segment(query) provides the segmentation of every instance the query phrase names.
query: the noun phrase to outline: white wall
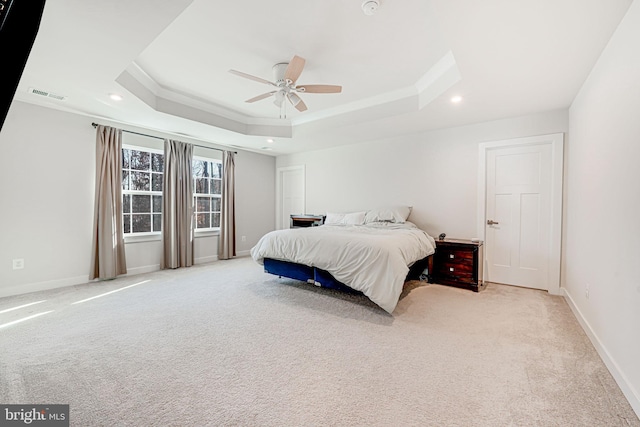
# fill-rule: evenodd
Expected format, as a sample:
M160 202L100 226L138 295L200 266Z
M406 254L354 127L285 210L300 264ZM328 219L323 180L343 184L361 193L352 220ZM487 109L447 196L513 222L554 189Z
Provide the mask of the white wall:
M563 270L563 285L574 310L637 413L640 414L640 276L638 269L640 261L640 4L637 0L632 5L570 108L570 141L567 147L566 166L565 240ZM585 295L589 285L589 298Z
M0 137L0 297L15 294L87 282L88 278L92 239L95 171L95 129L91 126L92 118L14 101L5 122ZM236 198L237 250L239 255L245 255L264 233L271 230L275 221L275 157L239 150L236 156ZM160 268L161 241L126 243L127 266L130 275ZM195 262L206 262L217 258L217 236L197 238L195 244ZM12 270L12 259L24 258L24 270ZM158 136L163 135L138 129L128 129Z
M22 103L14 103L8 113L0 137L0 296L19 292L22 285L30 284L29 290L79 283L88 279L91 250L91 231L93 220L93 205L95 158L95 133L88 118L52 111ZM24 258L24 270L12 270L12 259Z
M386 204L404 204L413 206L410 220L433 236L445 232L449 237L468 238L477 236L477 215L478 143L483 142L568 131L568 114L566 109L544 113L413 135L299 154L278 157L276 165L280 167L305 164L306 170L306 213L317 213L363 210Z

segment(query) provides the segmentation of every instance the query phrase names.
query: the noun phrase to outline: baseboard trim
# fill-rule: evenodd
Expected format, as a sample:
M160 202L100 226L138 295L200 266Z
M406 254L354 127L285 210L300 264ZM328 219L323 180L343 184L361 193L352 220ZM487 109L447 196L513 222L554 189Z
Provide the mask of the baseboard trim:
M78 276L55 280L17 285L5 288L0 288L0 298L59 288L87 283L91 282L88 275L84 276ZM127 273L118 277L125 277L160 271L160 264L149 265L131 268L127 268ZM211 263L219 260L217 255L203 257L194 259L194 265ZM237 257L249 256L251 251L242 251L237 253Z
M216 255L211 256L198 258L197 257L194 261L194 264L197 265L204 264L216 261L218 260L218 256Z
M142 267L127 268L127 272L124 276L130 276L147 273L158 271L160 270L160 264L152 264L154 265L140 266Z
M42 291L71 286L88 283L89 281L89 275L84 276L78 276L67 278L41 282L24 284L22 285L16 285L6 288L0 288L0 297L5 297L25 294L40 291Z
M220 260L218 256L219 255L215 255L213 256L198 258L195 260L195 264L201 264L214 262ZM246 251L242 251L236 252L236 255L230 259L243 257L250 256L250 251L248 250Z
M563 297L568 304L578 321L613 377L638 417L640 419L640 395L629 381L591 327L589 323L584 317L566 288L561 288Z

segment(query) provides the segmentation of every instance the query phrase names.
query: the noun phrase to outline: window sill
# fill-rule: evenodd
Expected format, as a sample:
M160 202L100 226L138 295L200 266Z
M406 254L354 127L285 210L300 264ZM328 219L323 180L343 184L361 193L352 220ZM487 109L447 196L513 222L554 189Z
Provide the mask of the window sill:
M221 233L219 229L213 229L211 230L195 230L194 234L195 238L217 236Z
M156 241L162 241L162 237L161 233L144 233L146 234L124 236L125 244ZM219 229L213 229L211 230L195 230L194 235L195 238L208 237L213 236L217 236L221 233Z
M125 244L134 243L146 242L155 241L161 241L163 236L159 233L149 233L146 234L127 236L124 237Z

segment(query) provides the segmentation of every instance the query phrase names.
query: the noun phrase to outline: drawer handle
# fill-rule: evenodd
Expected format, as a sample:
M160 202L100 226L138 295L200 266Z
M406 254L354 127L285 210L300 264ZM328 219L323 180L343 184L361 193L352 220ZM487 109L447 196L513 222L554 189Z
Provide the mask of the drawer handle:
M452 259L454 258L454 254L450 254L449 256L451 260Z

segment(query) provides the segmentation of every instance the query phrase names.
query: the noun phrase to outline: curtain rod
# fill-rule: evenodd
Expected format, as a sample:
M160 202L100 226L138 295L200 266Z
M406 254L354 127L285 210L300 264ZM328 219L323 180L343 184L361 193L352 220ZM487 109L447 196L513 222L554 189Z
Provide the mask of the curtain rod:
M148 137L165 140L166 138L159 137L145 134L127 130L121 129L123 133L124 132L125 132L142 136ZM217 148L205 146L197 144L195 144L189 143L192 145L203 148L208 149L220 151L225 151L225 150ZM93 121L92 125L94 128L98 126L98 124L94 122ZM234 154L237 154L237 151L233 151Z

